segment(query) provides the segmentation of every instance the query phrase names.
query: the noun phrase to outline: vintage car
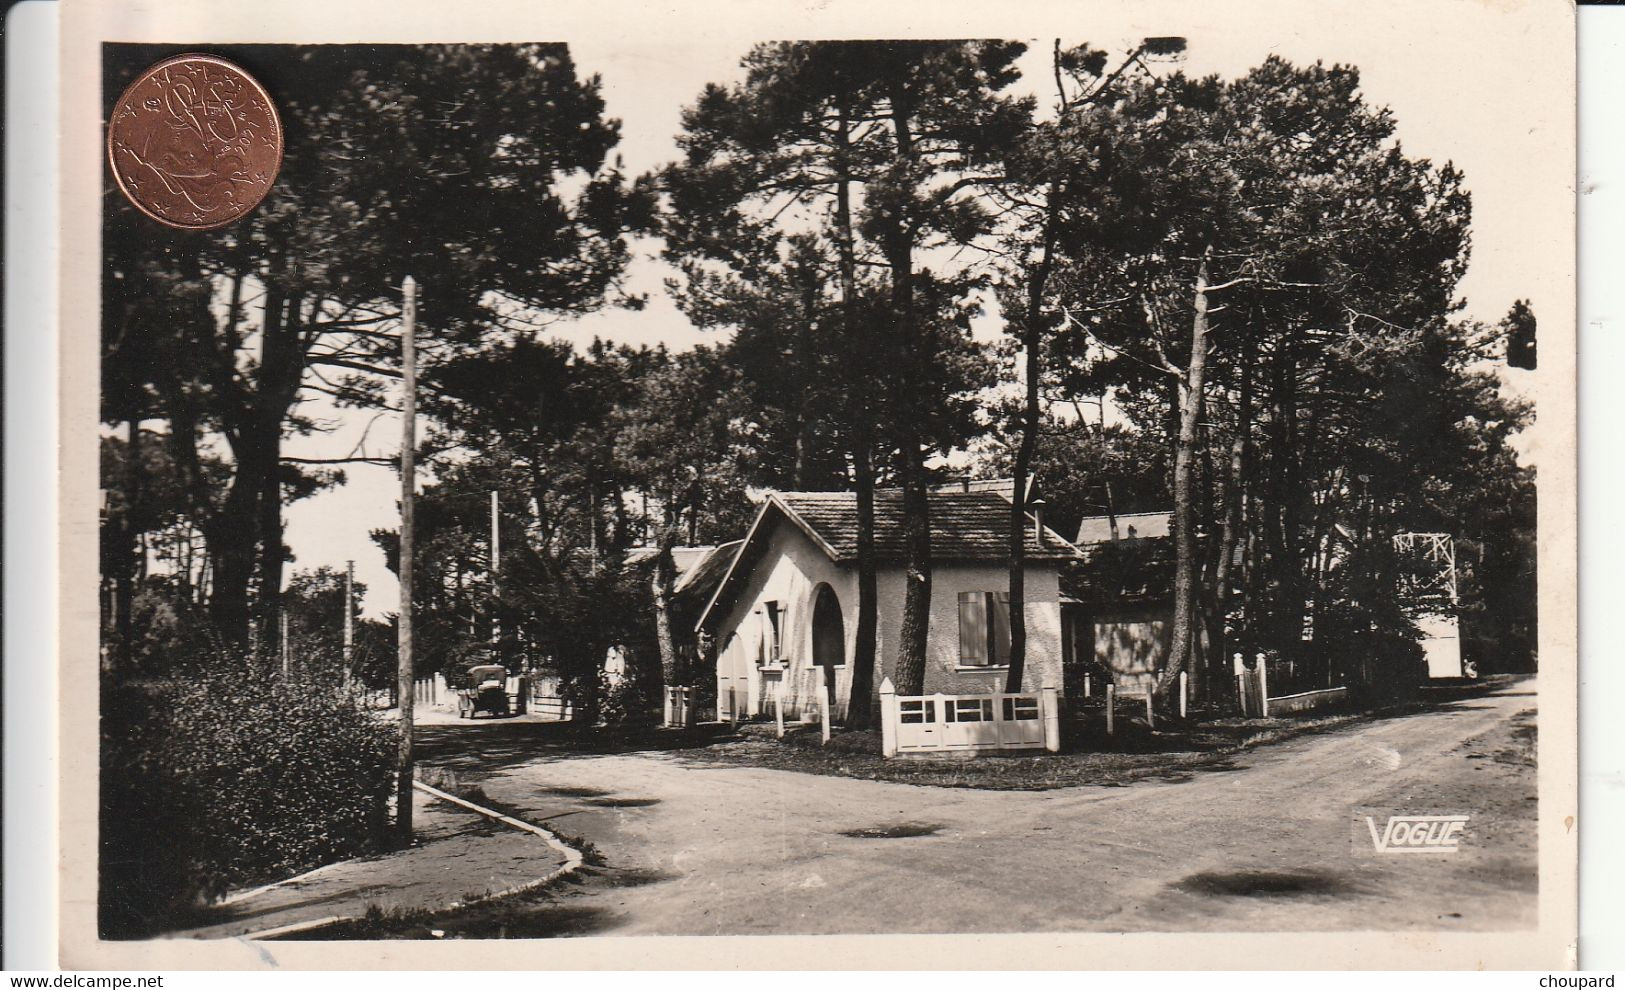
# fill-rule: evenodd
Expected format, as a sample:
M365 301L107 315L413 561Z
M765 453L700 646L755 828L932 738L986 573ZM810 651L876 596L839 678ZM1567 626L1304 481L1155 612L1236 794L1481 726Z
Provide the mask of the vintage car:
M482 712L495 716L506 716L510 714L509 698L506 687L507 671L504 666L496 664L482 664L469 667L466 686L459 690L458 712L460 718L471 718Z

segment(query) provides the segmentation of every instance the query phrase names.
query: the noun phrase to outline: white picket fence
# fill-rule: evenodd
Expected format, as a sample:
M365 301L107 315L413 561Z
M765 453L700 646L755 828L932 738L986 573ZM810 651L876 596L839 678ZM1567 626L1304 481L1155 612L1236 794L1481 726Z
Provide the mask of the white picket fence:
M1054 688L1044 688L1034 694L1007 694L898 696L889 677L880 686L883 755L943 752L947 753L1039 749L1055 752L1060 748L1058 691Z

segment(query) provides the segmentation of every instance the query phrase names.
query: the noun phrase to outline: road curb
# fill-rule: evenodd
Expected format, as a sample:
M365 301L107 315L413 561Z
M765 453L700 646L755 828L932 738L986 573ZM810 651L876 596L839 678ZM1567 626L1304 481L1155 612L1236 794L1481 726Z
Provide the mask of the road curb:
M449 904L450 909L509 896L537 888L573 873L583 865L584 857L580 850L563 842L558 835L543 827L494 811L421 782L414 780L413 787L433 797L464 808L514 828L540 837L565 857L565 862L546 876L470 900Z
M442 910L451 910L522 893L544 886L573 873L583 865L584 858L580 850L563 842L558 835L543 827L500 813L421 782L414 779L413 787L435 799L447 802L499 822L511 828L535 835L565 857L565 863L542 877L478 897L446 904ZM348 921L360 920L364 915L353 914L332 916L283 925L243 934L237 937L248 940L261 940L315 930ZM242 900L262 892L306 878L338 864L329 864L308 873L233 896L233 900Z

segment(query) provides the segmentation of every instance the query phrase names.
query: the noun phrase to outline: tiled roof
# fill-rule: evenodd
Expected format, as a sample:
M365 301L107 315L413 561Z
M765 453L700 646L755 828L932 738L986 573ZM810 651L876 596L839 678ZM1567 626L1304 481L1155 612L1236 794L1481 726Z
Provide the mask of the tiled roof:
M709 598L723 578L742 541L735 540L713 548L703 548L703 553L692 559L685 565L679 564L680 577L674 590L680 596L696 599L702 606Z
M1008 559L1010 500L995 491L932 490L929 499L933 561L1000 561ZM855 492L782 492L769 496L839 561L857 559L857 508ZM894 563L905 559L902 492L886 489L875 494L875 546L877 562ZM1044 543L1035 540L1030 514L1025 528L1028 559L1069 559L1077 555L1070 543L1046 526Z
M756 535L776 523L797 526L838 562L854 563L857 550L857 509L855 493L825 492L771 492L746 539L737 545L724 545L702 567L727 559L727 572L700 614L695 628L705 627L719 601L726 600L742 575L748 574L765 551L768 541ZM1007 493L957 486L954 490L934 489L929 493L933 563L1000 562L1008 559L1008 534L1011 503ZM877 564L899 564L904 559L903 496L899 490L881 490L875 494L875 544ZM1035 540L1030 513L1024 530L1028 559L1061 561L1076 560L1079 551L1048 526L1042 544Z

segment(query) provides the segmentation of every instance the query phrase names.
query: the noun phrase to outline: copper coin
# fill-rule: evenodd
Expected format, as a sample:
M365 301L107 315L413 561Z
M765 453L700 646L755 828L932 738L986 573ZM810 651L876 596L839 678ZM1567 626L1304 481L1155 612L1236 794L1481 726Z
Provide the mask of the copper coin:
M276 179L283 157L282 123L266 90L240 67L212 55L184 54L158 62L129 85L113 108L108 128L108 160L118 186L137 208L153 219L173 227L202 230L225 226L245 216L264 199Z

